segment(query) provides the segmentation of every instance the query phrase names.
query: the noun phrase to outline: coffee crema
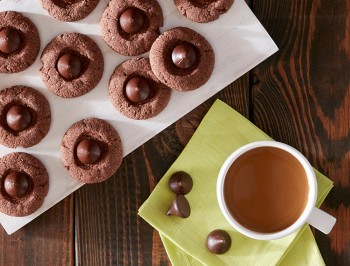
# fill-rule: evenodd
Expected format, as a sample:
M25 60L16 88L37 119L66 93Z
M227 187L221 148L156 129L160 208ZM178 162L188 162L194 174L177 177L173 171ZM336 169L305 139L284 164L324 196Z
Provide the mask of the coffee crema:
M251 230L262 233L273 233L281 231L289 227L300 217L306 206L308 199L309 188L306 173L300 162L289 153L281 149L273 147L259 147L248 151L235 160L228 170L225 180L224 187L224 199L228 210L238 223Z

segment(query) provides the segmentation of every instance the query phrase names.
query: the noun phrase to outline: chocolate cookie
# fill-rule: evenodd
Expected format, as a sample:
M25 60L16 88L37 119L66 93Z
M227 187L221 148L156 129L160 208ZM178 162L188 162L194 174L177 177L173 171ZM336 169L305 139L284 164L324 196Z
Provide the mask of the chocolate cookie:
M104 66L103 56L100 49L94 41L85 35L77 33L66 33L58 36L51 41L44 50L41 56L41 61L43 65L40 70L41 78L49 90L55 94L64 98L73 98L85 94L94 88L99 82L103 74Z
M65 167L73 178L85 183L95 183L104 181L114 174L119 167L123 157L122 143L117 132L110 124L103 120L95 118L87 118L72 125L65 134L62 140L61 147L61 158Z
M117 67L111 77L109 85L109 96L114 107L121 113L129 118L141 120L153 117L160 113L167 105L169 101L172 90L160 82L153 73L148 58L134 58L136 59L131 59L124 62Z
M205 84L209 79L214 69L215 57L213 49L207 40L202 36L196 32L188 28L182 27L177 27L163 33L153 44L150 53L150 61L153 72L160 81L171 88L181 91L188 91L196 89Z
M81 20L89 15L95 8L99 2L99 0L40 0L43 8L48 11L49 14L59 20L68 22Z
M26 216L31 214L41 207L48 192L49 184L49 179L48 174L43 164L38 159L27 153L12 153L5 156L0 159L0 212L13 216Z
M134 56L142 54L150 50L152 44L159 35L159 28L163 26L163 16L161 8L156 0L151 0L148 1L136 0L115 1L110 1L102 16L100 23L102 35L106 43L115 51L123 55Z
M49 103L45 97L39 92L33 88L22 86L14 86L0 91L0 143L5 146L12 148L16 148L17 146L26 147L32 146L40 142L46 135L50 129L51 119L51 113Z
M38 31L35 25L28 18L23 16L21 13L13 11L0 12L0 73L16 73L24 70L33 64L38 54L40 46L40 39Z
M182 15L195 22L201 23L205 23L210 22L216 20L223 14L227 12L233 4L234 0L174 0L175 5L182 14Z

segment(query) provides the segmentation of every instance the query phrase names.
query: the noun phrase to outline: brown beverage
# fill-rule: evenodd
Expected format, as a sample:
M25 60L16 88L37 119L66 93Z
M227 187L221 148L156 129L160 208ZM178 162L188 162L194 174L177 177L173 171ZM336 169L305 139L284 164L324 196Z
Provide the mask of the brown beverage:
M251 230L262 233L273 233L285 229L294 223L301 215L307 203L309 188L306 173L299 161L287 152L281 149L273 147L259 147L248 151L235 160L229 169L225 179L224 188L224 199L228 209L232 216L243 226Z

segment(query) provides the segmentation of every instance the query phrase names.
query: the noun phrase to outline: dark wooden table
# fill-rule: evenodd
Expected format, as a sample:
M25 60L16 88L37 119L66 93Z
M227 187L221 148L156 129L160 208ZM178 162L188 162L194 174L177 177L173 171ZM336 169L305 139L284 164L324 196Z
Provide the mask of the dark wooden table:
M99 184L85 186L61 202L21 230L9 236L0 228L0 265L166 265L170 264L157 233L137 215L137 210L146 199L162 176L181 152L204 116L216 98L221 99L237 110L275 139L289 144L300 150L314 166L333 180L336 185L321 208L337 217L337 224L329 236L315 231L315 236L322 255L327 265L350 265L350 87L349 83L350 69L350 0L291 0L287 1L277 0L249 1L252 9L280 48L280 51L155 137L126 157L117 173L109 181Z

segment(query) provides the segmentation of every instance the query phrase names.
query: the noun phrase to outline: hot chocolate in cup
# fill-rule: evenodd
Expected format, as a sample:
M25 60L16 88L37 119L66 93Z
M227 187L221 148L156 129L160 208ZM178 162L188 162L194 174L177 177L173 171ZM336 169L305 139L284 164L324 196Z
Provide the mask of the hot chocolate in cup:
M294 232L307 223L325 233L329 233L335 223L336 219L325 212L315 207L317 196L317 182L313 168L304 156L291 146L275 141L260 141L248 144L233 152L223 164L218 176L217 187L217 196L220 208L227 221L239 232L249 237L260 240L271 240L284 237Z

